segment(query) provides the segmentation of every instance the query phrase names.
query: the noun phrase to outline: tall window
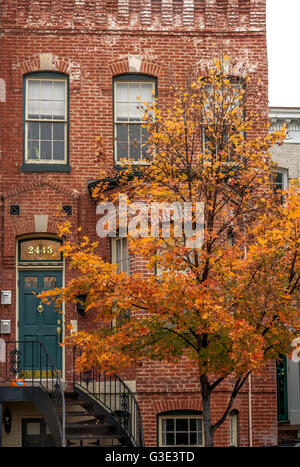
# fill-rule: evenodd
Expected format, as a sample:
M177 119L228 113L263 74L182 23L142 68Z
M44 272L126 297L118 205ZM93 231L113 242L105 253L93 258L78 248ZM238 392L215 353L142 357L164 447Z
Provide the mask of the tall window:
M111 238L111 251L112 263L118 265L118 267L117 271L120 272L126 272L130 275L130 260L128 248L128 243L127 238Z
M222 128L219 128L218 139L211 138L208 129L211 125L213 128L216 123L215 119L213 106L215 105L215 101L219 101L219 99L223 99L227 113L239 111L243 120L245 120L245 113L244 100L245 96L241 93L245 91L245 81L236 77L229 77L231 88L224 87L224 90L220 89L219 91L213 89L212 85L209 84L206 86L208 101L204 114L204 125L202 135L203 151L210 150L215 151L217 155L221 151L227 152L227 159L221 162L231 162L234 149L234 147L229 140L229 136L235 133L237 135L241 133L234 126L229 127L228 124L232 125L232 121L228 122L225 118L222 121ZM245 132L243 132L243 137L246 138ZM208 113L209 117L207 120L207 114Z
M147 162L146 156L148 135L147 130L142 127L142 119L144 112L142 108L145 102L151 104L153 100L155 91L155 79L141 75L124 75L114 79L114 128L115 150L115 161L118 165L125 159L138 164Z
M201 415L196 413L190 414L182 414L174 412L159 414L159 447L180 446L204 446L203 429L203 420Z
M25 80L26 89L25 90L25 164L36 163L40 164L51 163L62 164L66 163L67 157L67 79L64 75L54 74L44 74L28 75Z
M278 168L277 170L276 168L276 175L274 185L274 190L279 193L286 190L288 186L288 170L286 169L282 169ZM284 204L285 198L283 194L280 196L280 200L281 204Z
M288 185L288 173L287 169L277 169L276 171L275 186L275 190L286 190Z
M229 421L230 427L229 425L230 431L230 446L233 447L238 447L238 411L234 410L230 412Z

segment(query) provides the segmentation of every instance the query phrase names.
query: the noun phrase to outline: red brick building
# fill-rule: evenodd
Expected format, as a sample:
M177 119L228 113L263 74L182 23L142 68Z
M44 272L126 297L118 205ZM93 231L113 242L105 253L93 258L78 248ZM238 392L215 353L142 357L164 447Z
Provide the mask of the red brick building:
M0 30L0 201L1 263L0 275L1 293L0 365L1 371L0 402L6 423L2 427L2 443L7 446L44 445L53 441L45 426L44 418L55 441L60 443L59 423L42 402L51 372L60 377L64 386L67 406L67 438L76 444L101 443L141 443L132 427L138 418L136 409L134 422L122 419L115 431L90 432L85 436L82 430L68 427L70 423L79 424L87 414L90 425L97 418L113 426L117 424L112 412L127 410L132 391L136 396L142 419L146 446L184 444L202 445L201 404L197 372L187 369L184 361L174 367L147 363L123 377L129 389L124 386L116 390L124 404L107 402L99 408L82 394L76 399L73 392L73 357L71 351L59 348L58 343L70 322L79 330L92 326L92 320L81 315L75 305L67 305L60 316L45 310L31 292L67 283L72 277L61 255L50 255L59 244L56 237L57 207L61 206L75 226L81 226L90 238L96 237L96 207L88 189L99 176L99 167L95 159L95 138L103 135L107 155L106 166L113 168L130 150L130 131L137 131L141 140L140 124L130 127L130 120L138 122L132 92L136 86L147 96L153 88L160 99L168 99L171 70L183 81L190 67L203 73L222 49L233 59L242 72L248 70L251 80L247 93L247 108L257 112L264 118L267 114L267 72L265 0L45 0L40 2L9 0L2 0ZM237 399L231 417L216 433L216 446L277 444L276 376L275 366L271 365L265 376L252 378L251 393L247 384ZM223 384L212 400L213 417L219 417L228 398L227 385ZM9 385L22 366L26 386L16 388ZM110 243L103 240L100 244L101 255L110 260ZM118 125L119 121L128 122L128 133L122 135ZM42 340L45 348L33 349L34 345L23 341ZM175 433L174 422L182 423L182 438ZM98 381L99 393L105 391L105 384ZM130 425L131 437L126 435L126 423ZM74 411L72 420L68 411ZM132 260L131 269L136 267Z

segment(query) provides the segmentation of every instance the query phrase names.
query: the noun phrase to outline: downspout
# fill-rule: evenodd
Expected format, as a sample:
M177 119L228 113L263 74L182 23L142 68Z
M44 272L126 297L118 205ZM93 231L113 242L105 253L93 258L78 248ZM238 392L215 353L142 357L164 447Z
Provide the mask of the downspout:
M253 432L252 413L252 386L251 371L248 378L248 425L249 437L248 435L249 441L249 447L253 447ZM244 249L244 258L246 261L247 255L247 248L245 244Z

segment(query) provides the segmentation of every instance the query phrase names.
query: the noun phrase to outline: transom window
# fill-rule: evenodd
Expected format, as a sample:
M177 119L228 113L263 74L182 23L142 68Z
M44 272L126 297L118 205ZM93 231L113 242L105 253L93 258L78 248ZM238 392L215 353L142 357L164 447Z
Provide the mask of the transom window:
M66 163L67 133L67 78L64 76L51 78L49 74L44 77L40 75L26 77L25 125L25 163Z
M202 416L198 415L159 415L159 447L180 446L204 446L203 429L203 421Z
M144 114L143 106L146 101L149 105L153 101L155 90L155 80L145 76L129 75L116 78L114 84L114 119L115 153L115 160L118 165L124 160L131 160L132 163L147 163L146 152L148 148L147 141L149 136L147 130L142 127L142 118Z

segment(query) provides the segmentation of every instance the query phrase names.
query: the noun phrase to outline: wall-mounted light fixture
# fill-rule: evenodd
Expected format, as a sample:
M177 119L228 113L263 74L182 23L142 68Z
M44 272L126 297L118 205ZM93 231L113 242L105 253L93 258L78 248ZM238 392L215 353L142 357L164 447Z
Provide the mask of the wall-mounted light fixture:
M11 429L12 419L12 415L10 411L6 405L5 408L3 415L3 420L6 433L10 433Z
M76 297L78 301L76 305L77 307L77 311L79 315L84 316L85 313L86 303L87 294L79 294L81 295L77 295Z

